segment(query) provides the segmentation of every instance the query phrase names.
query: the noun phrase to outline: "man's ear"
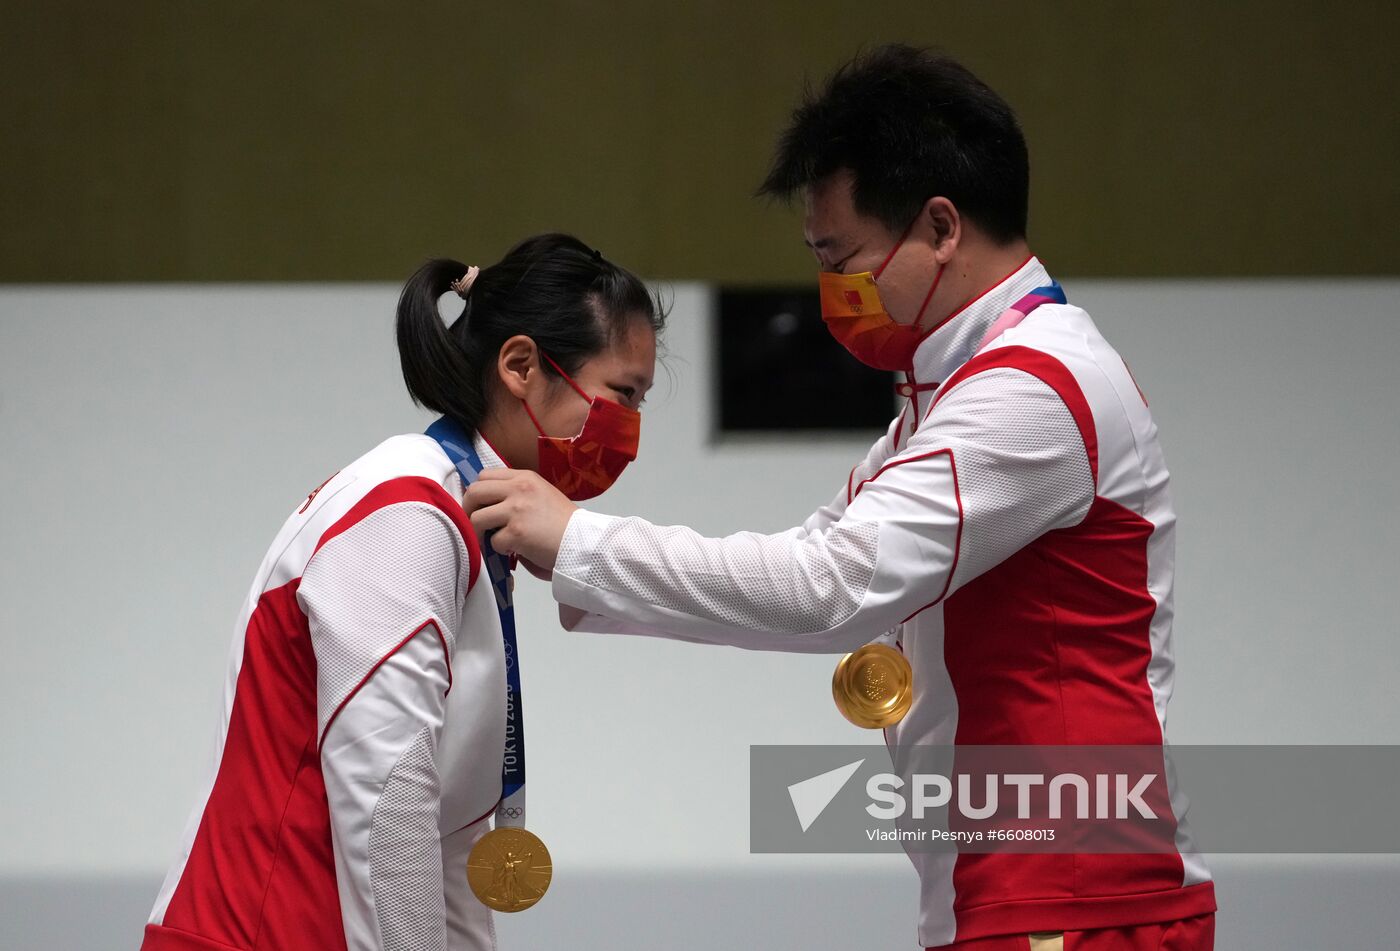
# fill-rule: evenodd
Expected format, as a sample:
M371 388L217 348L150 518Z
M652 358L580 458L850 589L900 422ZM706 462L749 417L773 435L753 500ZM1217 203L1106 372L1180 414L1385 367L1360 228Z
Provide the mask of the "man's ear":
M943 197L932 197L926 202L920 216L925 222L931 234L931 242L938 263L945 264L950 260L958 248L963 234L960 214L952 202Z
M510 395L517 399L525 399L541 377L538 349L533 339L524 335L515 335L502 344L497 361L497 371L500 381Z

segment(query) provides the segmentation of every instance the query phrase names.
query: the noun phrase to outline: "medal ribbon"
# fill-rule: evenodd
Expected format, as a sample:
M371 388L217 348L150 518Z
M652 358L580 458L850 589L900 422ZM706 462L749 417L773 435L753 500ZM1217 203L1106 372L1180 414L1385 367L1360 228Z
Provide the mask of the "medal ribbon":
M525 744L520 671L509 561L491 546L492 532L485 535L483 557L494 593L503 633L506 676L506 736L503 754L501 799L496 808L495 828L506 826L523 827L525 823ZM449 418L441 417L424 432L435 439L459 472L464 486L474 483L484 467L475 449L471 435Z
M1051 284L1033 289L1029 294L1019 300L997 318L982 339L978 348L980 350L1005 331L1017 325L1036 308L1045 303L1062 304L1067 303L1066 295L1058 282L1052 279Z

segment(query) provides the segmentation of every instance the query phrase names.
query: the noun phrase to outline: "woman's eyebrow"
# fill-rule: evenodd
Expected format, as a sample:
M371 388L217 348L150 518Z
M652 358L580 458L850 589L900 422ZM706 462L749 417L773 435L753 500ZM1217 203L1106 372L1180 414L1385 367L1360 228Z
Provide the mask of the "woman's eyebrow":
M654 381L650 378L640 373L623 372L617 379L617 381L629 384L634 384L636 389L643 390L649 389L654 385Z

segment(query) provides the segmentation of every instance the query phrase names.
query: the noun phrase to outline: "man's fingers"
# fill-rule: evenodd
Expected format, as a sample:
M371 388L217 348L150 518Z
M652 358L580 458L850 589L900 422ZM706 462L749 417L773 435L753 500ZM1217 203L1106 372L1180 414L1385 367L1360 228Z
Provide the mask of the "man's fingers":
M489 468L483 470L478 477L478 482L507 481L517 479L525 475L529 470L520 470L505 468Z
M479 475L477 484L493 484L499 486L509 486L518 491L528 491L541 487L548 487L548 483L537 473L531 470L505 469L485 469Z
M552 568L560 542L576 506L534 472L523 470L487 470L463 492L462 506L479 535L492 534L492 546L499 552L529 558L542 575Z
M501 528L509 523L510 514L504 505L492 504L469 511L469 518L473 526L479 533L483 533Z
M499 480L482 481L478 480L467 487L463 494L462 502L464 510L470 515L479 509L496 504L503 501L511 495L511 482Z
M546 569L541 567L530 560L522 556L519 561L529 572L537 578L547 582L552 581L552 570Z
M506 556L515 556L517 553L515 548L516 534L507 527L499 530L492 536L491 543L492 547L499 553Z

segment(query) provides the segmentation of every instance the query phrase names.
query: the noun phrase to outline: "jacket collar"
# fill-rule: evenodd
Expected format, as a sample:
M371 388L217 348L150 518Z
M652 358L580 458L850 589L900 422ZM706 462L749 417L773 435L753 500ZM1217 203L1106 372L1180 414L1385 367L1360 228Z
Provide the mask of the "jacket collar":
M478 431L473 436L473 446L484 469L510 468L504 460Z
M937 384L947 379L974 355L983 337L998 317L1016 302L1036 288L1050 283L1050 276L1037 258L1033 254L1014 270L947 317L920 343L914 354L913 373L908 375L908 382L923 389L930 384Z

